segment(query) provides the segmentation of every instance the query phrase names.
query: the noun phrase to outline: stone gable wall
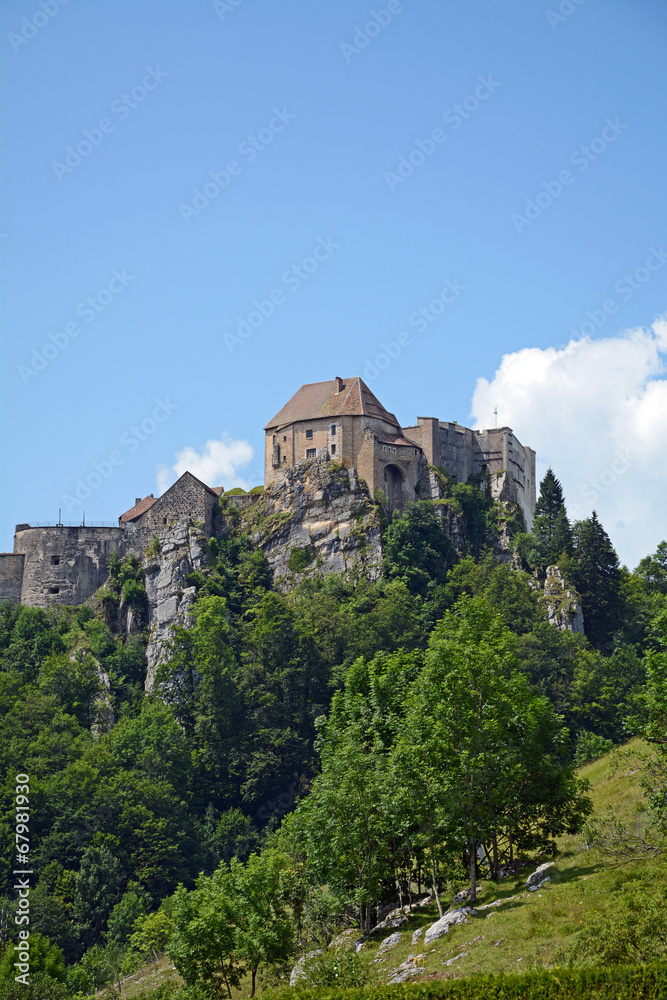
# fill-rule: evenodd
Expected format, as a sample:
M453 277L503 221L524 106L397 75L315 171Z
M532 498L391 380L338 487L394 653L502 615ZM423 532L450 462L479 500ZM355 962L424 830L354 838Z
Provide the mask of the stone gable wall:
M147 511L134 523L133 537L142 545L148 545L153 537L177 521L188 520L203 522L206 535L212 534L214 513L218 503L218 498L208 490L193 476L188 473L172 487Z

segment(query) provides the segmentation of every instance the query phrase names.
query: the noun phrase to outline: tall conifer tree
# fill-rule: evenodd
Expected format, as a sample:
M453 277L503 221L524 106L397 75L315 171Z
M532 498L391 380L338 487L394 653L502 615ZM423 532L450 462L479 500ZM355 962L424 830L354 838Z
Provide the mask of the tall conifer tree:
M622 609L621 576L618 558L607 534L594 511L592 517L576 524L574 534L574 554L571 573L574 585L580 594L583 608L585 633L592 644L600 650L610 649L613 633L620 625Z
M540 495L536 505L534 522L532 532L536 542L537 561L541 569L556 563L564 553L570 555L572 551L572 533L565 507L562 486L550 467L540 485Z

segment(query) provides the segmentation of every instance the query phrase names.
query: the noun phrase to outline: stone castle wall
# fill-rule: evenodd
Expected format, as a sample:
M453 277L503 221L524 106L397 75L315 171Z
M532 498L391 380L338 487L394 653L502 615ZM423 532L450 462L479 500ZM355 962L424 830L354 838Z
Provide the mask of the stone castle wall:
M0 553L0 603L8 600L14 603L20 603L24 563L24 555L20 553Z
M0 571L3 575L0 584L1 589L13 588L15 595L17 587L18 560L22 559L20 602L29 606L46 607L52 604L61 605L78 605L84 603L106 580L108 573L108 561L114 552L121 558L126 552L126 534L124 528L76 526L30 527L26 525L17 525L14 542L14 561L5 557L0 563Z

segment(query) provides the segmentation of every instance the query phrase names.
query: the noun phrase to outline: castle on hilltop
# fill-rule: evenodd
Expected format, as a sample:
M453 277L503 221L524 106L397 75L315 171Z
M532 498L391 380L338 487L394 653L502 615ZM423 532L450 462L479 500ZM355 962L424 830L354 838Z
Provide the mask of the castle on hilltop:
M355 472L366 484L372 498L380 491L390 513L417 499L431 497L434 488L428 466L439 467L462 483L471 475L486 474L494 498L516 502L521 509L528 529L532 526L536 498L535 451L521 444L509 427L476 431L432 417L417 417L417 425L401 428L395 415L386 410L359 376L303 385L265 427L265 490L282 483L286 470L322 457ZM199 522L209 538L223 488L209 486L187 471L159 498L149 495L139 499L111 525L17 524L12 553L0 553L0 599L44 608L52 604L81 605L106 581L110 556L142 555L153 538L172 523L186 519ZM259 494L227 495L236 507L249 506Z
M532 526L536 495L534 451L520 443L509 427L476 431L432 417L417 417L417 425L401 428L394 414L386 410L360 377L343 379L337 376L334 380L303 385L265 427L265 486L271 486L285 468L324 454L348 468L355 468L358 476L366 482L373 497L378 489L384 493L390 510L398 509L417 498L425 462L443 469L458 481L465 483L470 475L487 474L491 477L494 497L516 501L521 507L528 529Z

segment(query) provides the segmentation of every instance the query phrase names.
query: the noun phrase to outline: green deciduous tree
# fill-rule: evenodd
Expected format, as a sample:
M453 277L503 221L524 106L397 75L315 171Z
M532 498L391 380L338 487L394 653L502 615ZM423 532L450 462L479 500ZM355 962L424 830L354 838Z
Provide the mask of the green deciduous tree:
M51 943L49 939L38 933L30 933L28 950L30 958L28 963L30 974L42 973L58 982L65 982L66 974L63 954L60 949ZM0 981L13 980L17 973L14 963L20 963L20 956L24 951L19 944L9 943L0 962Z
M414 756L431 776L433 814L440 819L442 835L455 850L457 843L465 847L469 859L472 902L476 896L476 864L478 845L483 845L493 873L497 869L501 837L521 847L550 847L555 834L578 829L589 806L566 761L568 734L547 700L536 695L517 667L513 636L482 598L463 598L436 628L430 639L424 670L412 688L406 725Z
M246 865L234 857L229 866L223 863L211 877L200 876L195 890L189 893L180 886L175 895L173 927L167 952L188 985L205 987L215 996L231 995L231 988L238 986L246 967L251 975L253 997L259 965L287 958L292 949L292 924L283 901L282 873L288 862L278 851L267 849L260 855L251 855Z
M411 592L424 596L433 585L444 582L449 566L454 562L455 554L452 544L442 525L442 521L431 502L420 501L410 505L405 511L395 514L387 529L385 539L385 571L390 578L399 578L405 581Z

